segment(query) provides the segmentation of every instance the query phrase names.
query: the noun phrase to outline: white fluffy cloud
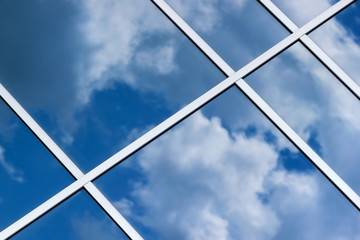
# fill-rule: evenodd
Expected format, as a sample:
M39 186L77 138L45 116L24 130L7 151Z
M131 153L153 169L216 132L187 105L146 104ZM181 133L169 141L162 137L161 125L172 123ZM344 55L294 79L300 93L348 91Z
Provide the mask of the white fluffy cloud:
M240 237L246 239L268 239L275 236L282 223L277 211L284 212L289 211L288 207L292 207L291 202L301 196L305 200L296 206L305 210L316 196L317 183L312 175L289 173L284 170L277 169L278 154L274 149L260 138L246 138L242 133L229 133L221 124L218 118L207 119L201 113L197 113L174 130L165 135L145 149L138 158L142 170L146 179L144 183L139 183L131 195L146 209L144 215L137 217L147 225L154 229L167 239L236 239ZM270 197L279 195L277 204L284 207L275 209L260 198L260 193ZM131 209L132 205L126 200L126 205ZM124 210L124 203L120 206ZM152 220L156 216L157 221Z

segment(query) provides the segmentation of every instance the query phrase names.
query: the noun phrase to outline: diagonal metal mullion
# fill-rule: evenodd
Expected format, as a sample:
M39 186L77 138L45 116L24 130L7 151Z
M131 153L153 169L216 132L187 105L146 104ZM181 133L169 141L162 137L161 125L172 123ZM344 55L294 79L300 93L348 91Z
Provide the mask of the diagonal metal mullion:
M332 72L339 81L356 97L360 100L360 86L341 68L309 37L305 35L300 38L300 42L331 72ZM298 26L287 17L272 1L268 0L258 0L277 20L291 32L298 30Z
M314 151L265 101L242 79L239 79L236 83L236 85L244 94L276 127L301 151L330 181L359 211L360 209L360 200L358 195L348 186L346 182L341 179L332 168L328 166L326 162ZM187 35L196 46L201 49L203 53L207 55L217 67L221 69L227 76L231 76L235 72L209 45L184 21L164 0L152 0L167 16L179 28ZM297 26L294 31L294 32L298 30ZM303 36L299 39L305 38Z
M74 163L61 149L46 133L37 123L16 100L6 89L1 83L0 85L0 97L9 107L23 122L41 142L52 154L65 168L76 180L84 176L83 172L77 167ZM143 239L118 211L110 202L96 187L92 182L90 182L83 186L90 195L113 220L124 232L127 235L132 239Z
M38 218L42 216L55 207L80 190L83 186L99 177L106 172L142 148L173 127L209 102L234 85L240 86L244 91L248 90L244 87L245 81L240 80L244 77L248 75L299 40L299 38L313 30L356 0L342 0L334 5L314 19L290 35L260 56L226 79L189 104L142 136L83 176L32 211L11 225L0 233L0 239L7 239L30 224ZM346 190L347 197L349 197L354 205L360 208L360 200L357 194L352 191L351 188L342 188Z

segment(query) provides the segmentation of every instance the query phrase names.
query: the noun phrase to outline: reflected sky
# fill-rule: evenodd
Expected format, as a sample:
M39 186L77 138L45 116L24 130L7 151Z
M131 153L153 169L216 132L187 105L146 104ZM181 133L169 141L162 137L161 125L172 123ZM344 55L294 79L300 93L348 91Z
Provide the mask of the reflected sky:
M354 96L319 62L299 43L297 43L275 59L253 74L249 76L246 80L274 109L301 136L354 190L360 193L360 183L356 169L360 167L358 159L360 152L360 123L359 119L360 111L360 101Z
M351 239L359 234L358 226L360 217L354 208L310 163L301 153L297 151L237 89L233 88L184 121L99 179L95 183L146 239L302 239ZM249 125L241 117L235 120L248 127L234 129L226 125L223 121L221 113L215 110L228 105L233 111L254 116L259 120ZM350 225L338 224L343 221Z
M85 191L80 191L64 203L18 234L11 238L15 240L31 240L29 239L46 240L50 239L59 240L67 239L70 240L97 240L101 239L112 240L127 240L129 239L112 221Z
M157 124L222 80L224 76L212 64L170 21L149 1L140 0L74 1L2 1L0 8L0 31L3 36L0 41L0 80L14 96L34 117L79 166L86 171L92 169L153 126Z
M329 21L317 29L309 35L314 41L317 44L345 71L359 86L360 84L360 71L359 67L360 57L360 19L359 14L360 8L360 4L357 0L356 2Z
M14 0L0 2L0 81L85 173L225 78L217 68L148 0ZM354 239L360 235L358 228L360 222L358 212L273 126L236 88L232 88L200 111L100 178L95 182L145 239L238 239L240 235L244 239ZM301 44L296 44L251 75L246 80L356 191L360 192L357 174L359 150L359 103ZM0 116L0 177L2 181L0 197L0 216L1 226L5 227L71 182L71 178L61 166L15 117L4 106ZM235 69L240 68L288 35L284 28L256 1L214 0L168 0L169 4ZM15 237L19 239L55 239L50 235L57 232L59 239L119 239L121 235L116 227L86 194L81 192ZM314 32L314 39L327 44L338 61L350 62L351 76L357 76L358 43L357 5L346 10L328 26L336 33L323 34L322 26ZM335 2L326 0L308 1L280 1L274 1L300 26ZM35 160L27 161L29 155ZM89 236L84 229L90 229Z
M0 98L0 114L1 118L0 123L0 184L0 228L3 229L11 224L38 206L68 185L72 183L73 179L63 167L48 151L17 117L11 111Z

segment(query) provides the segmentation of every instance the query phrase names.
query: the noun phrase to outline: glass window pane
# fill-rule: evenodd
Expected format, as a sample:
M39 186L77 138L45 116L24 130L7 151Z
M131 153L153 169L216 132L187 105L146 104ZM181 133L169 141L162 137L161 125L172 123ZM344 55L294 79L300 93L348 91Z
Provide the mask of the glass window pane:
M311 39L317 44L358 84L360 85L360 70L359 66L360 58L360 21L359 19L360 3L357 1L342 12L330 20L310 34Z
M226 62L234 69L238 70L286 37L288 33L259 3L259 2L251 0L247 1L240 1L226 0L222 1L202 0L195 1L189 0L166 0L169 4Z
M51 197L68 185L72 183L73 179L63 167L49 152L6 105L0 98L0 229L2 230L38 206L44 201Z
M292 21L300 27L304 25L336 3L339 1L337 0L272 0Z
M0 41L0 81L46 130L50 135L81 168L88 171L115 153L149 128L157 124L222 80L224 76L150 1L138 0L42 1L0 1L0 30L2 37Z
M114 204L146 239L311 239L330 239L334 237L351 239L359 233L358 225L360 218L357 210L311 165L309 161L286 140L280 132L234 87L196 113L100 178L95 182Z
M357 98L353 95L325 68L303 47L299 44L296 44L278 57L250 76L246 80L274 109L301 136L356 192L360 193L360 181L357 169L360 167L359 157L360 151L360 103Z
M82 191L57 207L53 210L17 234L11 239L18 240L30 240L34 239L41 240L46 240L50 239L59 240L97 240L101 239L112 240L122 240L129 239L102 210L90 196L83 191Z

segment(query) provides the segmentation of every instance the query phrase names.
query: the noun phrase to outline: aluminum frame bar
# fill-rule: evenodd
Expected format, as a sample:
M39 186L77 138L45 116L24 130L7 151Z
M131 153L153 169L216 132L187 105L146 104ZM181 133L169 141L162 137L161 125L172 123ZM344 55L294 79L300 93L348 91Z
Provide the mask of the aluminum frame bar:
M236 81L236 85L257 108L282 132L318 169L331 181L334 186L340 190L345 197L349 199L356 208L360 210L360 200L358 195L333 171L321 157L316 154L308 144L283 120L243 79ZM191 39L197 47L201 49L207 56L209 58L227 75L231 75L234 70L209 46L206 43L201 37L197 35L195 31L175 12L171 8L164 0L152 0L168 17L171 21L175 23L177 27L181 29L187 37ZM293 32L297 31L298 27L294 24L283 13L284 22L291 27ZM311 41L305 34L300 40L306 37ZM276 6L272 6L272 8L276 8ZM262 0L269 2L268 0Z
M235 73L186 106L166 120L123 149L83 176L51 198L4 230L0 234L0 239L6 239L27 226L78 191L88 183L94 180L145 146L165 132L187 117L207 103L235 84L238 86L237 82L239 79L241 84L245 83L242 78L248 75L299 40L299 38L315 29L330 18L357 0L342 0L324 12L277 44L260 56ZM358 208L360 205L360 200L356 193L353 202ZM245 86L242 87L246 90Z
M356 97L360 100L360 86L341 68L337 65L333 59L326 54L309 36L305 35L300 38L300 42L331 72L332 72L339 81ZM294 32L298 30L298 26L287 17L272 1L268 0L258 0L265 8L270 13L290 32Z
M6 89L1 83L0 85L0 97L9 107L23 122L50 152L65 168L76 180L84 176L83 172L77 167L74 163L61 149L48 135L27 112ZM118 211L111 203L96 187L91 181L84 186L86 190L90 195L104 210L121 229L127 235L132 239L143 240L143 239L136 231Z

